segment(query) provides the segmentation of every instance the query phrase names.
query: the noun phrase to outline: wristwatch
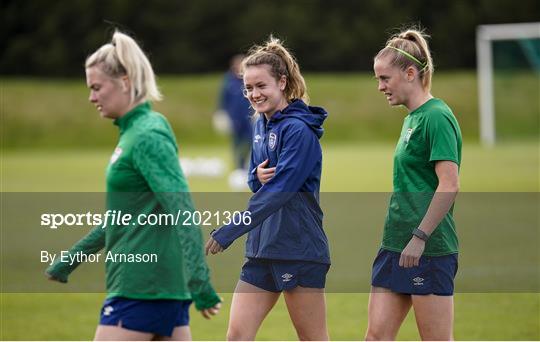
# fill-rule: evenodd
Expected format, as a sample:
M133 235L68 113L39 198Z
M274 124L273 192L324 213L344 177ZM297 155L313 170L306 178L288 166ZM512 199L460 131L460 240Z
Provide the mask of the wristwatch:
M417 228L416 228L412 231L412 235L413 235L417 237L426 242L428 241L429 237L430 236L423 231Z

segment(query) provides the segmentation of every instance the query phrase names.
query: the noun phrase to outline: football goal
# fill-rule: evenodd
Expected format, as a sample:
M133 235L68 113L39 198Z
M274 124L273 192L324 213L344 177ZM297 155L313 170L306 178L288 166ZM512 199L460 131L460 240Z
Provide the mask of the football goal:
M487 146L494 146L496 141L496 135L495 112L499 95L495 95L494 80L494 74L497 67L497 58L501 59L500 55L510 63L514 63L514 67L522 70L521 74L527 77L533 89L528 88L532 93L533 98L528 97L527 102L532 111L534 123L525 123L530 127L538 124L538 111L540 111L540 98L538 86L540 82L540 22L532 23L501 24L493 25L481 25L477 27L476 38L478 85L480 120L479 124L480 130L480 141ZM503 97L517 100L512 95L512 91L519 92L513 85L506 84ZM495 44L503 44L503 49L512 45L515 52L495 53L502 50L499 46L497 50ZM513 49L510 47L505 50Z

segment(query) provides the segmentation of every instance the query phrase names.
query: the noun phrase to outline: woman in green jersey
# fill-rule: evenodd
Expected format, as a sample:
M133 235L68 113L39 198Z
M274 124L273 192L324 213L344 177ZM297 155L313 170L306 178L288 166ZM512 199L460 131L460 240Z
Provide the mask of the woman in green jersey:
M111 119L119 129L119 141L111 157L106 173L107 211L132 215L130 222L107 222L95 227L68 251L70 255L98 253L104 247L105 252L107 298L101 311L101 318L95 334L95 340L141 340L162 339L191 340L189 325L189 307L192 300L206 318L218 312L221 300L212 287L202 248L202 234L197 226L150 225L146 219L151 215L168 214L193 210L188 186L179 164L176 141L172 129L164 116L152 110L149 101L159 101L162 96L157 87L153 70L146 56L133 39L123 33L115 32L110 43L103 45L86 60L86 78L90 93L89 99L103 118ZM59 261L46 270L51 279L66 282L69 274L80 264Z
M433 97L430 91L433 65L425 34L411 28L392 37L374 58L374 70L378 85L378 90L382 92L391 106L404 106L408 111L394 155L393 192L388 209L381 248L374 262L372 276L372 286L368 310L367 340L391 340L395 339L400 326L412 306L419 331L422 340L451 340L453 336L453 303L454 279L457 269L458 242L453 217L453 203L459 188L458 172L461 160L461 135L459 126L450 108L440 99Z

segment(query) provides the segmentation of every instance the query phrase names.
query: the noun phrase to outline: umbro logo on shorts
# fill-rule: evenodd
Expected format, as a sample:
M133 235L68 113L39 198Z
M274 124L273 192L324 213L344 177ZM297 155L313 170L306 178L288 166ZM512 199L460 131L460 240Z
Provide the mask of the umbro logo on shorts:
M255 135L254 139L254 143L260 143L258 142L262 139L261 135L257 134L258 135Z
M114 310L114 308L113 307L109 305L109 306L104 307L103 311L103 315L105 316L109 316Z
M413 281L413 285L418 286L424 285L423 284L424 278L418 277L414 277L416 278L412 279Z
M290 281L293 277L293 275L288 273L286 273L281 276L283 280L283 282L287 282Z

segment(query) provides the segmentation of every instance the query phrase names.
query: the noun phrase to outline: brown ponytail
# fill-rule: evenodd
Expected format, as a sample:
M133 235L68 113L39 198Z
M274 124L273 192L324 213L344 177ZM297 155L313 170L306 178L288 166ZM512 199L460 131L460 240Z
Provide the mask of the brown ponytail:
M271 72L273 77L278 81L283 75L287 79L284 91L285 96L288 102L294 99L301 99L307 104L309 100L307 89L304 78L301 74L299 65L293 55L286 49L281 41L271 35L268 40L263 46L255 45L249 50L248 55L243 61L242 66L243 71L246 67L266 64L270 66Z

